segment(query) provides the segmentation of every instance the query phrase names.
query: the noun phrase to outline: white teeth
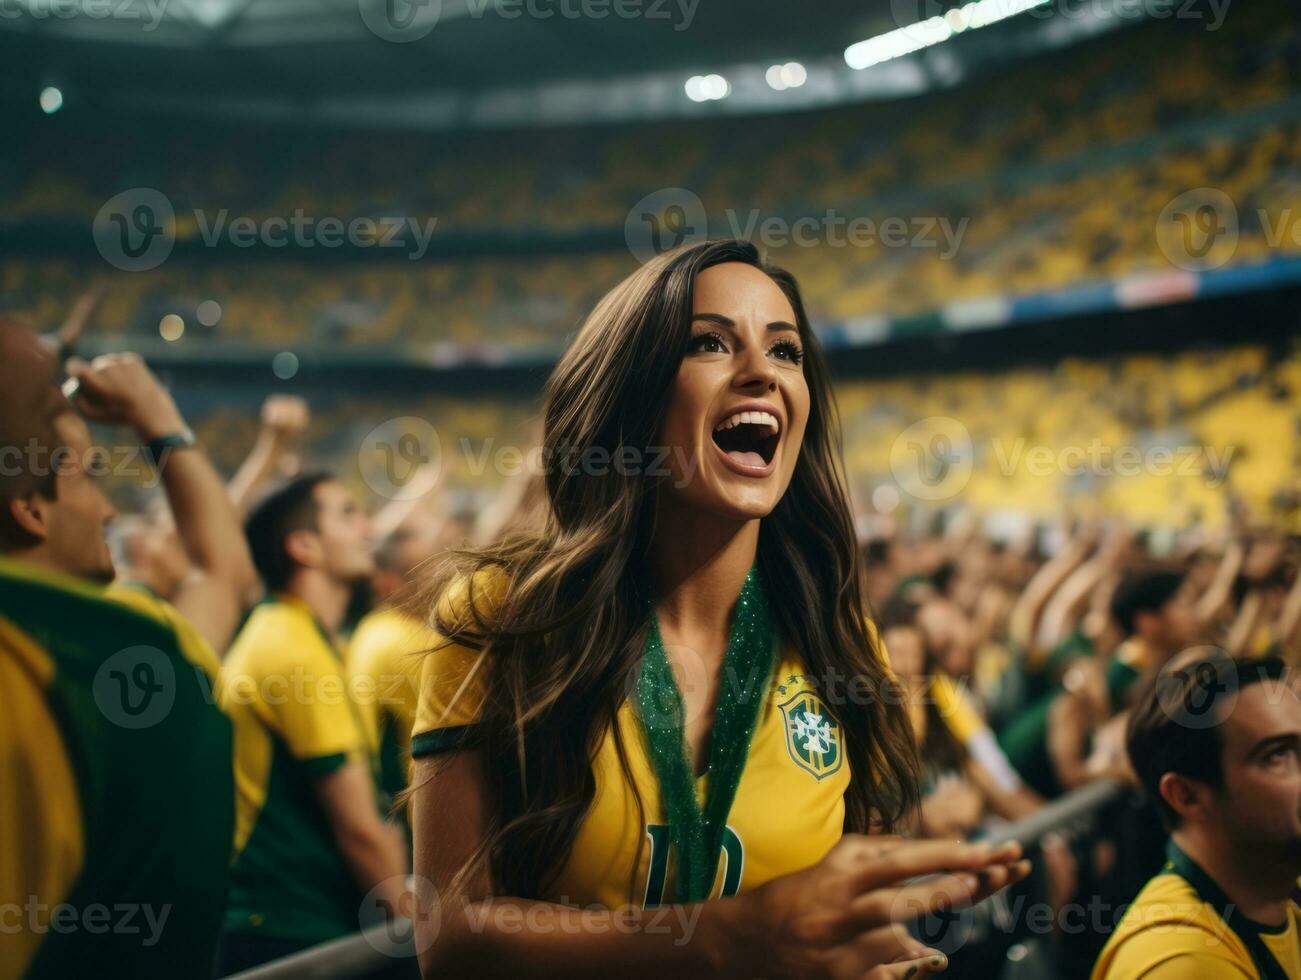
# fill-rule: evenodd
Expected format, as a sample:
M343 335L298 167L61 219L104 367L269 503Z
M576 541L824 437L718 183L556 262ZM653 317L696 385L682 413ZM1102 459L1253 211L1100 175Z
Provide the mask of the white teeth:
M741 424L749 424L766 425L770 427L774 433L779 431L779 423L776 417L768 412L760 411L745 411L733 415L717 425L715 431L726 430Z

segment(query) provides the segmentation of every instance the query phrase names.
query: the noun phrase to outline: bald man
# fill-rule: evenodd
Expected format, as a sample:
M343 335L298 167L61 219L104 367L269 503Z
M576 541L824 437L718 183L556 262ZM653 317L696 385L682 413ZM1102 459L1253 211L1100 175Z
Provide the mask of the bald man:
M224 903L234 834L233 731L212 693L218 665L213 645L227 643L253 578L251 561L222 483L196 446L170 397L135 356L117 355L70 367L80 389L77 404L92 418L128 425L140 443L153 449L175 516L178 533L203 573L186 599L196 622L144 591L109 585L115 573L103 531L114 510L92 476L98 461L87 425L60 391L58 363L36 336L13 322L0 321L0 911L0 979L81 976L90 964L98 977L208 976Z

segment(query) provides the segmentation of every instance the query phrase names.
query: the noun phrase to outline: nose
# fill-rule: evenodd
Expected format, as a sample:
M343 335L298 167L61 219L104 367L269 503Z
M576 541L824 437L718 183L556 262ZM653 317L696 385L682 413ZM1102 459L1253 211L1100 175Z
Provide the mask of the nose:
M777 386L777 373L761 344L748 344L739 361L733 383L735 387L755 389L762 391L775 391Z

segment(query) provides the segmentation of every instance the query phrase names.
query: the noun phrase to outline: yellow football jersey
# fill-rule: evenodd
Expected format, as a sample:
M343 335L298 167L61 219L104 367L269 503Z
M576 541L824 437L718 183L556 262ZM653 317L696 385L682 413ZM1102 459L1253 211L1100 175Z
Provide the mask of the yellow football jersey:
M437 641L436 635L419 619L400 609L383 608L373 611L361 619L351 637L346 660L352 686L372 752L378 754L383 789L391 797L405 788L410 757L410 735L415 722L422 651L429 651Z
M817 864L842 836L845 813L844 795L851 779L840 723L817 695L798 654L788 645L782 652L754 730L747 760L730 813L711 898L752 890L770 879ZM596 793L564 867L546 898L556 902L614 907L633 903L647 908L674 901L674 865L658 783L634 706L626 700L616 715L633 780L629 782L620 765L613 732L605 735L594 762ZM459 645L450 645L425 657L412 753L417 759L454 748L458 736L475 722L483 696L481 653ZM501 580L483 579L486 602L500 595ZM704 805L707 783L703 777L696 781L698 800ZM447 601L465 603L464 583ZM635 790L645 807L645 822L639 821Z
M1161 872L1147 883L1118 925L1093 968L1092 980L1138 980L1155 975L1165 980L1205 980L1212 977L1227 980L1254 980L1260 975L1244 942L1182 876ZM1298 943L1298 908L1293 902L1286 926L1275 931L1259 930L1260 937L1291 980L1301 980L1301 947Z
M302 599L280 594L255 608L233 643L221 669L220 704L248 733L237 745L235 772L238 803L235 842L237 851L224 925L228 931L316 943L356 931L362 894L337 845L315 793L314 782L351 761L374 765L341 656Z

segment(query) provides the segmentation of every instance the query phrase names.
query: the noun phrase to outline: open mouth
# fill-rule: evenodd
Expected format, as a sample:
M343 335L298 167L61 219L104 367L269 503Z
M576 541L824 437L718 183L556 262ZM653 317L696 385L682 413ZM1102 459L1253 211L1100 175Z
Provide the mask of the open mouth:
M760 469L771 463L780 439L780 426L776 417L770 413L762 411L746 411L737 413L720 422L712 434L713 440L725 455L742 467Z

